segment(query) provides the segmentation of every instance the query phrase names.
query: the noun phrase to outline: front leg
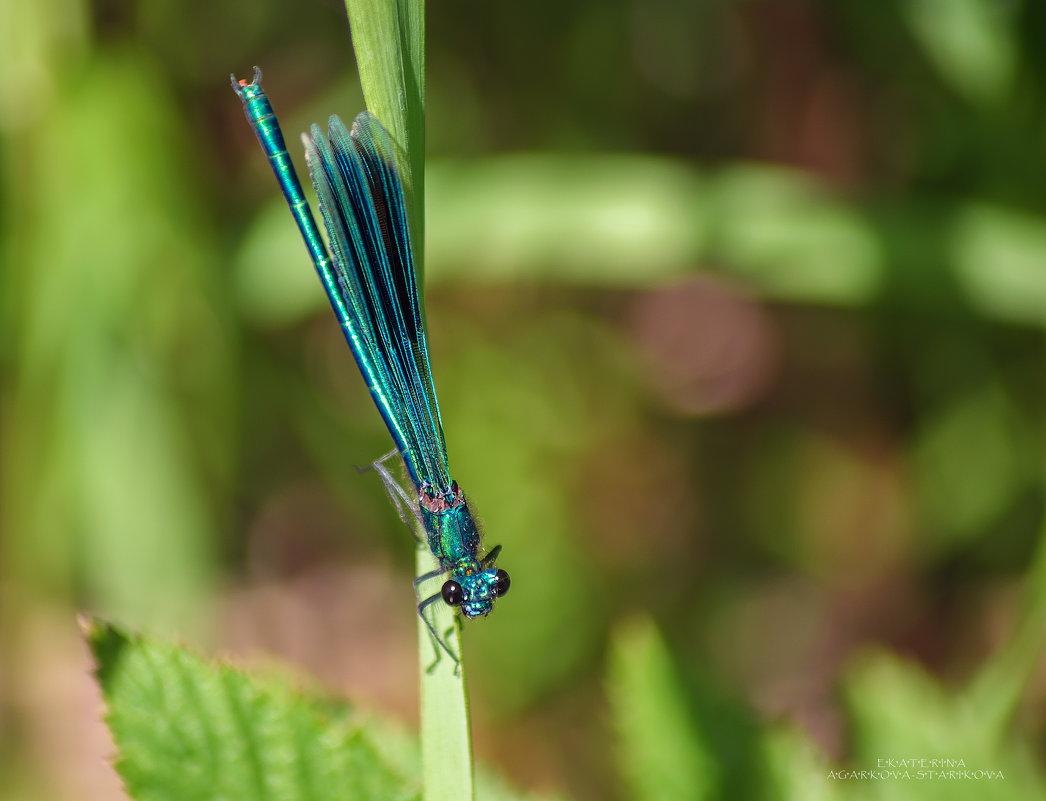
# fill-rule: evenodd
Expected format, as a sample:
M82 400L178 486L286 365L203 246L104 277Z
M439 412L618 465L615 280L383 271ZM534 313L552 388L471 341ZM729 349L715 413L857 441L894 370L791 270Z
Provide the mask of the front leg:
M432 604L442 601L441 593L437 592L421 601L417 604L417 612L428 630L434 645L434 661L427 667L426 672L431 673L438 664L442 657L440 649L446 652L454 662L455 675L460 669L460 657L453 652L445 638L440 636L433 622L426 617L425 612ZM415 589L421 581L434 576L426 574L415 581ZM435 575L439 575L443 571L438 571ZM453 627L447 631L453 631Z

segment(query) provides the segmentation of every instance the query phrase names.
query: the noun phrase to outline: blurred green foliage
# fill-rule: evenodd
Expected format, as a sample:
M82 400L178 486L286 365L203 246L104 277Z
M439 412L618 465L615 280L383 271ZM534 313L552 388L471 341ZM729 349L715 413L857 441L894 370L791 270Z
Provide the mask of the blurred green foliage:
M1040 797L1042 788L1043 506L1046 286L1045 5L1028 1L928 0L900 4L762 0L535 3L431 5L428 16L427 302L436 378L454 473L473 499L515 582L495 617L466 629L478 750L525 786L561 788L575 797L928 797L918 785L827 782L831 766L871 769L879 758L956 758L1007 774L1005 785L941 784L942 797ZM67 653L33 639L45 619L73 629L71 609L88 608L139 626L221 643L229 624L216 609L230 588L292 580L328 565L394 565L403 595L366 600L410 619L410 545L373 478L355 472L389 446L225 77L259 64L287 132L362 108L339 4L85 4L13 0L0 9L0 439L2 450L0 796L62 798L49 771L44 669ZM390 665L367 631L344 634L381 674ZM623 787L607 763L623 747ZM313 505L282 513L304 487ZM649 740L676 731L671 750Z

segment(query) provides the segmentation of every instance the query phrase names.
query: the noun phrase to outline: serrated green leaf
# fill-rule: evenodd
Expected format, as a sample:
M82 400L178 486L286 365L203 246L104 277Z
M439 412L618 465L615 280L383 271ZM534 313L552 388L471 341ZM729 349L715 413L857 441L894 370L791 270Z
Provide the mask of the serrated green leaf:
M183 649L127 634L100 620L85 621L85 635L97 662L97 674L108 709L107 721L118 749L116 767L130 795L137 801L191 801L195 799L307 801L334 801L349 798L385 800L416 798L416 785L388 766L372 743L368 732L345 714L334 714L330 705L304 697L283 680L256 678L228 666L208 664Z

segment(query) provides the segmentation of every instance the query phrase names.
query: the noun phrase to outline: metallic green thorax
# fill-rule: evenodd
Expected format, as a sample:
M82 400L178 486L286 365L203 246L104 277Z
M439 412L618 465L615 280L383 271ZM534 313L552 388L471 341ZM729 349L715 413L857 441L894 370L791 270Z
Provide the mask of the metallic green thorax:
M430 369L425 329L416 283L407 209L396 159L396 144L375 117L365 111L357 116L350 132L336 115L330 118L328 136L315 124L304 141L306 158L317 194L330 248L324 244L289 156L276 117L260 83L261 73L256 67L253 82L233 80L233 87L242 101L248 119L268 157L359 368L404 461L416 491L417 505L412 511L425 529L428 547L451 578L444 586L444 598L458 599L467 617L489 613L494 597L508 590L508 576L493 565L498 549L480 558L480 536L463 494L450 477L444 437ZM461 586L448 593L448 585L455 582Z
M462 604L463 613L468 617L489 614L494 598L492 590L495 571L477 558L481 537L466 500L457 485L453 483L451 495L447 496L422 491L419 504L430 550L439 558L441 567L452 575L464 589L467 602Z
M449 496L440 495L427 491L421 493L419 505L427 534L429 548L441 560L441 565L447 568L474 559L480 544L480 535L464 497L455 484Z

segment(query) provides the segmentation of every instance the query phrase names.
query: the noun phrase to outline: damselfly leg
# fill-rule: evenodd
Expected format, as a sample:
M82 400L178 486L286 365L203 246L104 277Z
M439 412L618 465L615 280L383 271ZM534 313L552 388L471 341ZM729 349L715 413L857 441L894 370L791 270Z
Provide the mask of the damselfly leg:
M417 603L417 613L425 624L433 641L434 653L434 661L427 667L427 672L432 672L442 657L441 650L446 652L454 662L456 673L460 668L460 657L452 651L448 643L449 636L453 630L453 626L441 637L438 632L433 621L425 613L438 601L443 600L440 591L423 599L420 594L420 588L422 584L429 580L441 577L446 572L439 568L417 577L414 581L414 589Z

